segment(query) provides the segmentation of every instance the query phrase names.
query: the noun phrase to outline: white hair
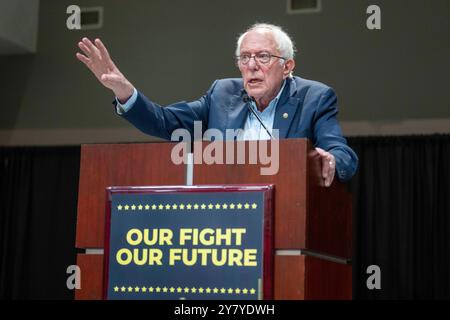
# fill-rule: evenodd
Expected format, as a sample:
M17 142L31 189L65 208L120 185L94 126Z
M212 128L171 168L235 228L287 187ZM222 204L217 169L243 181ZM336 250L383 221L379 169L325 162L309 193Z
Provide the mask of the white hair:
M277 45L277 49L280 53L281 56L287 59L293 59L295 52L295 47L293 42L290 36L280 27L272 24L262 23L256 23L249 28L243 33L238 37L235 54L238 56L240 55L240 49L243 39L248 32L258 29L268 29L272 34ZM281 59L279 63L284 63Z

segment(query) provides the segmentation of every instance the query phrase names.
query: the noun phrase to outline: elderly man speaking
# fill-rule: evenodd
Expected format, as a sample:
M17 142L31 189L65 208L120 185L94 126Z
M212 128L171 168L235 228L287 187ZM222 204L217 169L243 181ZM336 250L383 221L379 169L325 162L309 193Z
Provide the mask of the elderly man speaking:
M238 38L236 50L237 65L242 75L242 79L226 79L216 80L204 96L193 102L182 102L163 107L149 100L133 86L115 65L101 40L97 39L93 42L84 37L78 45L84 54L76 53L77 58L87 66L104 86L112 90L116 97L116 112L146 134L170 140L172 132L180 127L186 129L192 134L194 130L194 121L201 121L207 129L214 128L224 133L228 129L243 129L243 133L238 139L248 140L269 139L273 130L278 128L279 138L295 138L306 137L312 141L322 160L322 175L326 186L330 186L336 173L339 180L344 182L349 180L356 172L358 160L356 154L347 145L337 120L337 99L333 90L324 84L291 75L295 66L293 41L279 26L268 24L255 24L247 30Z

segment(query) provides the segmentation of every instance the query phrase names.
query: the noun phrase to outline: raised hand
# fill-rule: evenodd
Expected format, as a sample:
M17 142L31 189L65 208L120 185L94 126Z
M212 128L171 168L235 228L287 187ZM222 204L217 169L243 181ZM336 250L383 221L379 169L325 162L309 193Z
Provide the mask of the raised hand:
M76 53L76 57L87 66L100 82L106 87L112 90L121 103L125 103L133 93L134 89L133 85L129 82L116 66L112 60L106 48L100 39L96 39L93 44L88 38L84 37L78 44L79 48L83 51L84 55L80 53Z

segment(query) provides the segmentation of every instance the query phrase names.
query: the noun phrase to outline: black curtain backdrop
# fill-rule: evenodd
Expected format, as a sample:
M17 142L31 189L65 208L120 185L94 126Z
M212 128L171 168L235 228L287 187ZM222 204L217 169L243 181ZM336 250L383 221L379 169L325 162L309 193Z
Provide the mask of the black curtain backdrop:
M80 147L33 147L29 148L0 148L0 299L73 299L73 292L66 288L67 266L76 264L75 236Z
M450 299L450 175L450 135L433 135L429 136L376 137L349 138L349 143L360 157L360 169L349 186L353 194L354 236L353 277L354 299ZM15 148L0 148L0 299L73 299L73 292L66 288L67 267L76 263L75 234L80 147L19 147ZM366 271L369 265L378 265L381 271L381 290L369 290L365 284L369 275Z
M353 138L348 141L360 158L360 168L350 185L353 195L353 224L354 236L353 275L354 297L365 299L450 299L450 135L434 135L430 136ZM371 265L378 265L381 270L381 290L368 290L366 285L367 269Z

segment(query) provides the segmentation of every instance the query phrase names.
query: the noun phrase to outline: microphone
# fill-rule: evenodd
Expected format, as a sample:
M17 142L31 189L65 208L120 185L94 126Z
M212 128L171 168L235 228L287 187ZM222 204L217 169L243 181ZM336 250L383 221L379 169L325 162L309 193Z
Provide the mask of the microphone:
M274 139L272 135L265 125L260 117L255 111L249 102L254 101L254 99L246 94L245 94L243 98L243 100L246 104L247 107L253 115L254 115L265 130L271 139Z

